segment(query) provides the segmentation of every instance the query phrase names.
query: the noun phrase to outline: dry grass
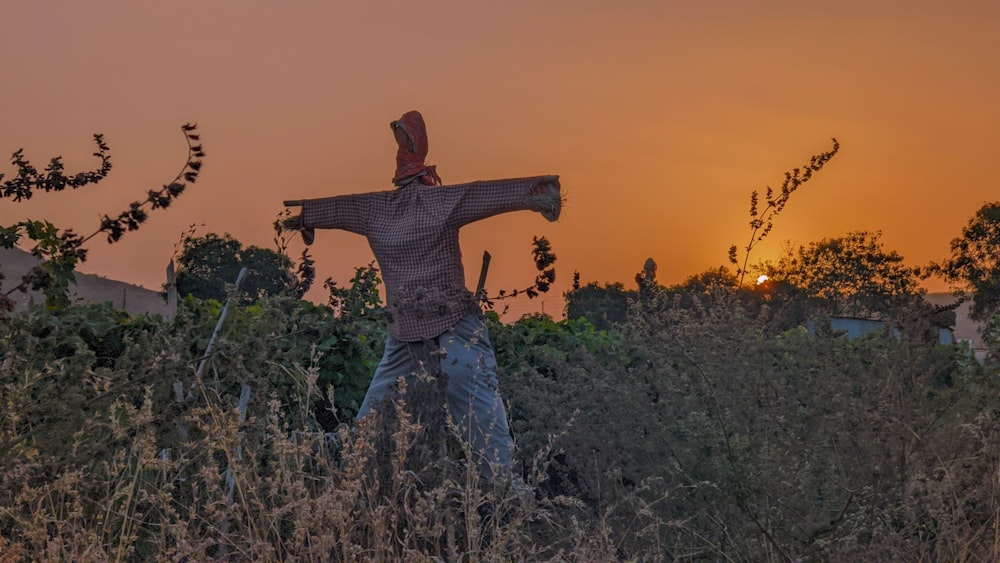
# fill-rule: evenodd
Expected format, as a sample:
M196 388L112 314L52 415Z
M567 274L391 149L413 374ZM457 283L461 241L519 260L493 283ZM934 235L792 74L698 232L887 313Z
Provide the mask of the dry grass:
M336 435L305 431L286 420L280 401L269 399L261 417L245 417L229 397L218 397L203 385L202 404L182 416L190 440L168 451L156 442L158 420L149 388L138 406L122 400L81 428L71 450L102 434L120 445L109 457L63 468L26 447L0 478L0 552L4 561L256 560L337 561L499 561L522 560L588 561L616 559L616 549L608 526L593 518L581 503L566 497L540 498L535 488L544 476L544 452L534 461L527 493L507 480L487 483L476 470L471 451L458 440L455 429L434 431L418 421L404 401L398 401L385 421L370 417L350 430L345 426ZM307 394L316 394L314 368L296 370ZM443 437L457 461L440 449Z

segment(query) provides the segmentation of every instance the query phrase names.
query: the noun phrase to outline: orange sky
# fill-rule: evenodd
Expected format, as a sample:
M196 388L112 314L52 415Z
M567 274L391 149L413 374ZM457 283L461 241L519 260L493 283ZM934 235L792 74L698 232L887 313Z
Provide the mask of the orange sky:
M374 1L370 2L219 0L171 2L5 0L0 48L4 63L0 95L0 152L6 157L22 146L38 166L61 154L70 171L93 167L91 133L102 132L111 147L114 168L107 181L72 194L40 194L28 203L0 202L0 224L41 217L88 234L102 213L114 215L176 175L186 155L179 124L197 121L208 154L201 179L166 212L154 212L147 224L112 247L92 240L89 260L80 270L158 288L175 243L190 223L205 223L201 232L229 232L246 244L271 246L271 223L285 198L308 198L389 188L396 148L386 123L409 109L420 109L429 124L430 158L446 182L558 173L571 202L556 225L527 212L498 217L465 228L462 238L469 284L474 284L484 248L494 255L488 287L507 289L528 284L534 275L529 253L533 234L548 236L558 256L559 282L546 298L548 312L557 314L574 269L585 281L621 281L629 285L647 257L656 259L663 284L724 264L729 244L746 242L748 192L781 181L783 172L841 140L841 153L789 203L757 258L777 257L784 241L807 242L860 229L882 230L884 243L915 266L948 256L948 244L982 202L998 200L1000 105L1000 4L993 2L862 1L542 2ZM364 240L347 232L320 232L313 250L320 280L330 276L343 283L372 256ZM538 306L526 301L512 305L512 316Z

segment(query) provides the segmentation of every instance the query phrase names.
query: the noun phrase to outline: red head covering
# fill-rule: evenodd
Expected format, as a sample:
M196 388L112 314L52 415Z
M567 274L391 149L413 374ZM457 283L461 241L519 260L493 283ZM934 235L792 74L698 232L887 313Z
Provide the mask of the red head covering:
M422 115L417 111L408 111L400 119L389 123L396 137L398 148L396 159L396 169L393 183L422 174L418 179L425 185L442 185L441 178L437 175L435 166L425 166L425 161L428 151L428 139L425 125Z

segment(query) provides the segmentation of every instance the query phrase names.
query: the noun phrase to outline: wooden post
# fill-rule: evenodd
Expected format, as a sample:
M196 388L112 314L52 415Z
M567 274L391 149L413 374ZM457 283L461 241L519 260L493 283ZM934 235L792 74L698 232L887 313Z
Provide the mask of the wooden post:
M475 294L477 298L483 298L482 292L484 291L486 280L491 259L491 255L488 251L484 251L483 256L481 270Z
M246 420L249 400L251 396L251 389L246 382L241 382L241 393L238 405L238 419L241 427ZM217 557L221 558L225 558L229 553L227 538L230 527L230 519L224 519L219 525L221 540L219 546ZM225 473L227 507L231 507L234 503L235 479L232 469L232 461L229 461ZM242 461L242 444L241 444L243 432L238 433L238 440L235 453L236 461Z
M167 280L166 281L167 309L167 320L171 320L175 318L178 299L175 278L175 269L173 260L171 260L168 265L166 271Z
M236 280L234 290L226 301L201 361L196 369L195 378L195 384L202 385L202 374L216 342L221 332L222 326L227 316L234 297L247 273L247 267L242 267ZM229 519L223 519L218 525L220 536L217 558L225 560L229 554L227 540L230 523ZM243 382L241 386L241 395L238 406L239 412L239 421L241 425L246 420L246 412L251 393L250 386ZM227 489L227 505L231 506L234 501L234 494L235 482L229 462L225 474ZM237 443L236 460L238 461L242 459L241 444ZM175 384L175 392L178 401L183 400L183 393L178 391ZM183 424L179 422L180 426L179 431L182 435L186 435L186 429L183 428ZM172 262L168 269L168 275L172 273Z
M228 299L221 313L209 342L207 346L203 357L196 371L196 376L200 378L203 370L210 356L216 341L221 331L222 326L228 314L229 308L233 299ZM234 291L238 291L239 287L248 271L246 267L242 267L238 275L235 285Z

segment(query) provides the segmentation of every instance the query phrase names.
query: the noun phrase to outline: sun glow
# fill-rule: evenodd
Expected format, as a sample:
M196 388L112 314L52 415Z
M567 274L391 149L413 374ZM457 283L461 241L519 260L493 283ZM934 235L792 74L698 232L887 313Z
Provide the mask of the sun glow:
M757 284L759 285L763 283L769 279L770 278L766 275L760 275L757 279Z

